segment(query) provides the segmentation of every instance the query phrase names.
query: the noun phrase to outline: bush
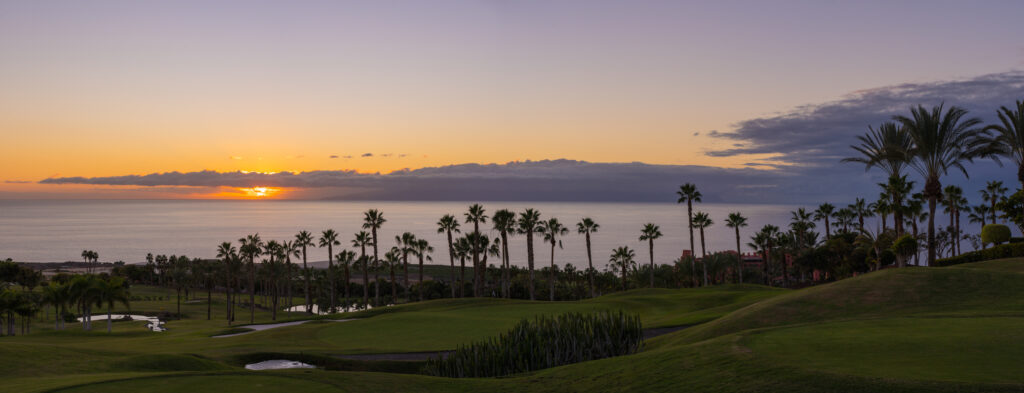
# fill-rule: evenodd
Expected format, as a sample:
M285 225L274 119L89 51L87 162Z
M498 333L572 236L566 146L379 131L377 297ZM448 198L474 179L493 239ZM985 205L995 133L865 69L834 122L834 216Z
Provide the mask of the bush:
M446 358L429 359L424 369L424 373L435 376L458 377L491 377L507 375L585 361L629 354L637 351L642 344L643 334L639 317L621 313L602 312L590 314L570 313L554 317L541 316L533 320L522 320L510 331L496 338L460 347Z
M1000 244L1008 242L1012 236L1010 230L1006 225L998 224L990 224L984 226L981 233L982 242L992 244Z
M970 252L953 257L945 258L936 260L934 266L940 267L998 259L1020 257L1024 257L1024 243L1009 243L992 247L987 249Z

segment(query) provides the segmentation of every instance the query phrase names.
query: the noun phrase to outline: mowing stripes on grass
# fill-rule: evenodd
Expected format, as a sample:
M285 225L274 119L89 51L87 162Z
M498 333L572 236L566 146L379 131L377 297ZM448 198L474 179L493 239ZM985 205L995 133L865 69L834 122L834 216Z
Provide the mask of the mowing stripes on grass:
M553 317L542 316L532 320L522 320L510 331L498 337L460 347L446 358L429 359L423 371L429 375L461 378L466 377L489 377L502 376L580 362L630 354L636 352L642 344L643 332L639 316L620 312L578 313L568 313Z

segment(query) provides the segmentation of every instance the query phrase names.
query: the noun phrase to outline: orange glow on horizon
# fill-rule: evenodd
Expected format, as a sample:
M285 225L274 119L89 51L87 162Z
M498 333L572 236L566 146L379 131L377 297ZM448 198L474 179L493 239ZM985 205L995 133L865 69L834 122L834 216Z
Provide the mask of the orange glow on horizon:
M252 187L250 188L241 188L237 189L242 193L241 197L248 199L262 199L271 198L282 190L278 188L264 187Z

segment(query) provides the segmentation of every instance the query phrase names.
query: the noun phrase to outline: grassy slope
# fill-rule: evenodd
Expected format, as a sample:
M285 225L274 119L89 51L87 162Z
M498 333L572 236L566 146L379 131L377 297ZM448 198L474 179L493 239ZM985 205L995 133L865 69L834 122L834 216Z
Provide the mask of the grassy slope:
M400 385L404 391L631 391L642 390L741 391L1019 391L1024 389L1019 354L1024 353L1024 261L993 261L940 269L889 270L800 291L762 292L755 287L673 291L635 291L583 302L549 303L451 300L412 305L385 312L368 312L366 321L331 324L311 324L256 333L232 339L206 339L205 347L196 345L207 330L200 321L182 321L177 333L159 337L148 334L104 339L95 334L49 334L16 338L0 346L0 370L22 370L4 376L10 381L28 386L21 363L1 364L8 355L29 357L54 341L76 338L79 345L61 345L54 351L80 351L84 348L129 348L142 353L163 352L184 358L156 359L149 363L204 367L205 359L185 356L190 352L218 359L230 353L281 348L293 351L319 344L321 351L370 352L391 348L390 340L425 348L449 348L451 337L472 337L503 329L502 324L532 313L601 308L625 308L641 314L647 326L665 326L702 321L729 313L705 324L650 341L644 352L629 356L571 365L510 378L479 380L453 380L410 375L303 370L260 373L260 378L237 378L238 368L215 377L178 373L143 379L80 386L72 391L130 391L158 385L167 390L218 391L275 384L284 389L294 383L313 383L321 391L391 390ZM104 362L102 354L89 354L100 357L61 366L78 375L43 379L51 386L65 386L97 380L149 376L150 370L118 375L106 374L119 368ZM210 371L224 365L208 364ZM236 340L213 344L210 340Z

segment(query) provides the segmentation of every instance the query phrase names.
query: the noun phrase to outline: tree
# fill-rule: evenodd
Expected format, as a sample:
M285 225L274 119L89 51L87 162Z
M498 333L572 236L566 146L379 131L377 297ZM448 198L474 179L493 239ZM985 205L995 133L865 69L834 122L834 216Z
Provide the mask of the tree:
M963 191L960 187L953 185L944 187L942 203L944 207L944 212L949 213L950 221L949 227L953 232L955 238L951 244L951 255L955 256L961 252L959 238L960 231L959 222L960 210L967 202L963 195Z
M399 236L394 237L401 254L404 276L403 281L404 291L407 299L409 298L410 294L409 295L408 254L414 252L414 247L417 240L414 234L406 232Z
M600 226L592 218L586 217L577 223L577 233L585 235L588 263L588 276L590 297L592 298L596 296L594 285L594 272L592 256L591 238L591 234L598 232Z
M43 299L44 303L54 306L55 318L55 330L62 330L64 326L64 319L65 309L70 301L70 289L68 285L62 284L51 280L43 289Z
M814 219L817 220L823 221L825 225L826 239L827 240L831 239L830 223L829 220L835 212L835 208L832 204L826 203L822 203L814 212Z
M695 255L694 230L693 232L694 222L693 207L692 209L693 202L702 202L702 195L697 189L696 185L691 183L686 183L681 186L677 192L678 198L677 203L687 202L687 207L688 223L690 246L691 253L694 257L691 260L691 267L693 272L694 282L694 286L697 283L695 262Z
M310 232L303 230L294 236L296 237L292 244L298 247L301 247L303 262L303 267L305 287L305 300L306 312L310 315L312 312L312 305L310 293L310 280L311 272L309 269L307 262L307 248L314 246L314 237Z
M432 258L429 254L433 253L434 249L426 239L417 239L414 245L414 254L418 257L419 267L418 290L419 288L418 299L420 301L424 300L424 260L432 260Z
M255 257L260 255L263 251L264 244L258 233L257 234L249 235L243 238L239 239L240 246L239 251L241 254L246 256L248 260L249 272L250 318L250 324L254 323L255 307Z
M738 265L737 267L739 275L739 282L743 284L743 256L741 251L740 228L748 226L747 222L747 218L743 216L740 212L733 212L735 213L730 213L725 221L727 227L734 229L735 233L737 258L738 258ZM819 207L819 211L825 211Z
M402 252L400 248L396 247L392 247L385 255L385 261L389 271L392 298L391 299L392 303L396 304L398 303L397 292L397 283L395 275L395 269L396 265L400 264L402 260L401 256Z
M381 212L376 209L372 209L364 212L364 221L362 225L362 229L370 229L373 241L373 266L377 266L379 262L378 245L379 245L378 232L380 228L386 221ZM377 274L378 269L374 269L375 273L375 305L380 305L380 297L379 278Z
M650 270L650 288L654 288L654 273L655 269L654 258L654 240L655 240L663 236L658 225L651 223L646 223L641 231L640 241L647 241L649 244Z
M997 222L998 202L1005 198L1005 193L1009 190L1004 186L1002 181L987 181L985 189L979 191L984 201L990 202L990 207L989 211L992 217L991 221L993 224Z
M516 233L516 215L514 211L503 209L495 212L492 219L492 224L495 230L499 232L501 241L502 253L502 264L501 268L502 290L502 296L507 299L510 295L510 278L509 273L510 267L510 263L508 239L509 235Z
M293 278L291 257L293 256L298 257L302 251L302 247L300 247L296 241L286 241L281 242L282 245L281 250L285 258L286 267L285 280L287 284L286 289L287 306L290 312L293 304L292 297Z
M985 227L989 209L988 205L982 204L973 207L970 211L967 217L971 223L979 223L982 229ZM985 244L986 243L982 242L982 248L985 248Z
M861 155L844 159L843 162L855 162L865 164L865 171L869 170L874 167L881 168L890 180L901 178L904 170L908 164L908 155L913 146L914 142L902 124L898 122L885 122L879 126L877 130L870 127L868 133L862 136L858 136L860 146L850 146ZM902 197L895 193L890 193L887 197L891 205L896 224L894 226L898 234L903 233L902 222ZM860 231L863 231L863 223L861 223Z
M472 250L474 273L474 296L479 297L483 295L483 285L485 269L480 266L480 254L482 250L479 249L479 242L474 242ZM465 223L472 223L474 227L474 237L480 238L479 225L487 222L488 217L485 213L485 209L480 204L474 204L470 206L465 214Z
M1018 166L1017 178L1024 188L1024 101L1016 101L1016 111L1004 106L997 111L999 123L987 126L985 130L994 133L988 141L985 154L999 162L999 157L1005 157Z
M769 274L769 268L771 261L771 256L775 240L779 234L779 228L770 224L766 224L752 239L754 244L763 251L763 276L765 281L765 285L771 285L771 278Z
M518 232L526 235L527 247L527 257L529 273L528 277L529 281L528 285L528 289L530 300L535 300L534 256L533 239L533 235L537 230L540 219L540 212L529 208L520 214L519 219L517 223L518 227Z
M928 199L928 230L927 241L929 266L933 265L936 258L935 229L935 209L942 190L940 176L948 173L949 168L959 169L964 175L969 176L963 163L985 153L984 145L985 139L982 130L976 127L982 122L976 118L965 118L967 111L952 105L943 115L943 104L929 110L923 106L911 109L911 116L896 116L895 119L901 123L913 142L913 148L906 151L910 167L915 169L925 180L923 195Z
M334 313L336 309L336 280L334 276L333 251L333 246L340 245L341 243L338 239L338 233L332 229L323 230L318 242L319 248L328 247L328 272L327 270L329 289L329 309L328 313Z
M226 300L227 306L227 318L229 326L233 320L233 294L234 286L233 277L239 262L239 257L234 246L229 242L224 242L217 248L217 258L222 260L224 264Z
M446 214L437 223L438 228L437 233L446 233L450 260L451 274L451 279L454 284L456 275L454 262L455 256L455 251L453 241L453 233L459 233L459 222L454 215ZM452 298L456 297L455 285L450 285Z
M551 245L551 267L549 288L550 301L555 301L555 296L556 268L554 261L555 249L556 245L562 249L561 237L567 234L568 230L558 219L553 217L546 221L542 221L537 229L539 233L543 234L543 239Z
M460 260L460 270L458 283L459 287L459 297L464 297L465 287L465 259L471 255L471 239L472 233L470 233L457 239L454 247L456 255Z
M344 292L345 299L343 303L343 306L346 311L349 309L350 287L350 272L349 267L355 260L355 251L343 250L336 255L336 259L343 268Z
M366 247L373 244L372 235L365 231L360 231L354 235L354 239L352 241L352 247L360 247L360 264L363 274L363 304L365 305L369 304L369 276L368 272L370 268L367 258L366 251Z
M627 271L631 268L635 268L635 252L627 246L624 246L613 249L609 262L611 268L621 271L622 285L622 290L627 290Z
M707 265L704 259L706 257L705 236L705 228L710 227L713 223L713 222L706 212L697 212L694 216L692 224L696 227L699 228L701 241L702 251L703 284L704 286L708 286L708 278Z
M107 313L107 329L108 333L112 333L111 309L117 302L129 307L129 294L123 278L119 277L110 277L109 279L97 281L97 285L96 300L98 305L106 305ZM179 305L179 316L180 314L180 303Z

